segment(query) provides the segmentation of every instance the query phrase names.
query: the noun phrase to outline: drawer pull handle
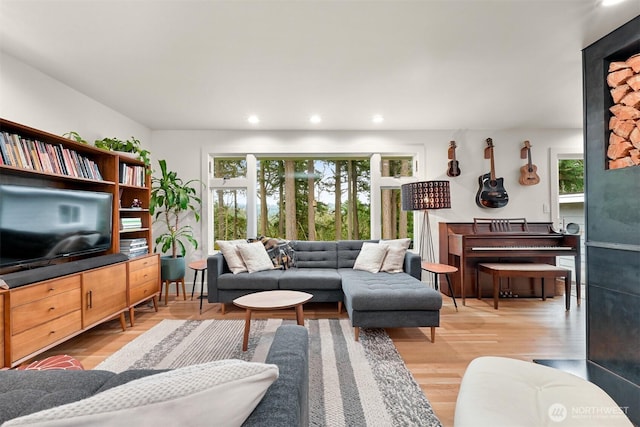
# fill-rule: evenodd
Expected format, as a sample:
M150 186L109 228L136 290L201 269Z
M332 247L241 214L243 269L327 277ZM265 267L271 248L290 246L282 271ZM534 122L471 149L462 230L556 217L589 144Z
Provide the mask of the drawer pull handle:
M55 307L51 307L50 306L49 311L51 311L55 310Z
M50 335L55 334L56 331L50 331L49 335L50 333Z
M55 288L51 287L51 289L50 287L48 291L51 292L55 291Z

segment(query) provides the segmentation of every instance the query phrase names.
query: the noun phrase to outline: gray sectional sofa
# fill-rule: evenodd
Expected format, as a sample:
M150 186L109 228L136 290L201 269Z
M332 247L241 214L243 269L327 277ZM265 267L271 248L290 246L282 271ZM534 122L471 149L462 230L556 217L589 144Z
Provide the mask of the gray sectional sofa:
M46 371L30 370L10 370L0 371L0 424L10 421L19 417L82 400L119 386L126 386L130 381L166 371L164 370L130 370L117 374L109 371L99 370L74 371L68 370L50 370ZM308 351L308 332L304 327L296 325L282 325L277 330L265 362L278 365L279 377L269 388L260 402L242 425L246 427L253 426L273 427L280 426L307 426L309 422L309 405L308 390L309 374ZM189 419L189 411L172 411L176 418L166 418L164 425L190 425L215 424L215 420ZM58 425L82 425L82 420L67 418L59 421ZM152 408L137 408L143 411L157 410L158 402ZM165 397L168 405L172 404L170 397ZM194 417L198 415L195 411L191 411Z
M337 302L339 311L345 306L355 331L355 340L359 335L359 328L414 327L431 327L431 341L435 340L435 327L439 326L439 315L442 304L442 298L440 293L421 282L421 261L419 255L408 251L405 256L403 272L397 273L380 272L376 273L352 269L365 240L346 240L342 241L291 241L290 245L295 252L295 268L233 274L221 253L209 256L207 264L208 299L209 303L222 303L224 312L224 304L232 302L236 298L253 292L282 289L303 291L314 295L310 302ZM378 242L369 240L365 242Z

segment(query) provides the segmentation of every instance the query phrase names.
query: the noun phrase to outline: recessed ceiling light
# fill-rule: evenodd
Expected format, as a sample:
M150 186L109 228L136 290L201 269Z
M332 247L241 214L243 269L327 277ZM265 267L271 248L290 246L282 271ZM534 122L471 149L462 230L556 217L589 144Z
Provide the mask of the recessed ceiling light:
M247 120L249 123L254 124L258 124L260 121L259 117L256 115L250 115Z
M374 116L373 114L372 121L374 123L380 123L384 122L384 117L380 114L375 114Z
M309 121L312 123L316 124L321 122L322 120L321 116L319 115L315 114L311 116L310 117Z
M625 0L602 0L601 4L603 5L601 6L611 6L622 2Z

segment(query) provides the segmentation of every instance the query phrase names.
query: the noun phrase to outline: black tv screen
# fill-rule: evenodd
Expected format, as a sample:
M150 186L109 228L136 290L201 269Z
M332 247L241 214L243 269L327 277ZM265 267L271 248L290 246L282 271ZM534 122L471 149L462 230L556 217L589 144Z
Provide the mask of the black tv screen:
M112 234L112 194L104 192L85 191L14 185L0 185L0 267L11 266L32 266L35 262L108 250L111 246Z

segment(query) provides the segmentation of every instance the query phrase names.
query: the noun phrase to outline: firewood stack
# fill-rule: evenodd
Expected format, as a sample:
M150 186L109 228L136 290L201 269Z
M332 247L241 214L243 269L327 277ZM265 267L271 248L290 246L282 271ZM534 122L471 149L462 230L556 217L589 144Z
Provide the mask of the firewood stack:
M610 62L607 79L614 105L610 109L612 115L609 122L610 137L607 153L609 159L609 169L623 168L640 164L640 52L623 61Z

